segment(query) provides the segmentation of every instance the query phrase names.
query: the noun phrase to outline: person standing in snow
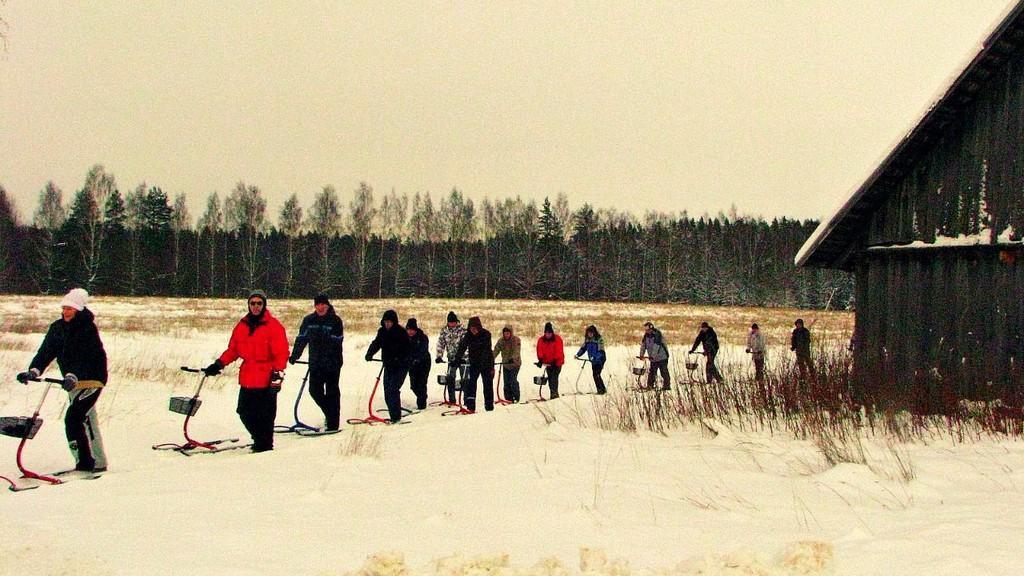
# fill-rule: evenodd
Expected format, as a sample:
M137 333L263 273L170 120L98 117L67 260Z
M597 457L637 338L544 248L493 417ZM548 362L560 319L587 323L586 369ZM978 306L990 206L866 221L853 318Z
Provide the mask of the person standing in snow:
M522 363L520 338L514 335L511 325L505 325L502 331L502 335L495 345L492 353L496 358L499 353L502 357L502 367L504 380L503 389L505 399L515 403L520 402L520 388L518 380L518 376Z
M248 312L236 325L231 335L228 348L203 371L208 376L215 376L221 373L224 367L240 357L243 361L239 373L239 392L236 412L253 440L251 451L255 453L273 450L274 423L276 418L277 398L283 379L281 372L286 368L289 357L288 341L284 327L267 309L267 294L261 290L252 290L247 298Z
M465 358L454 355L462 339L466 334L466 329L461 325L457 316L452 310L448 312L446 326L441 330L437 342L435 363L444 363L443 355L446 354L448 359L446 394L446 401L452 405L456 405L456 373L461 380L465 373Z
M550 390L550 399L559 398L558 386L560 373L564 364L564 346L561 336L555 333L551 322L546 322L544 328L544 334L538 339L536 348L537 358L536 367L545 366Z
M706 358L706 370L708 382L716 381L722 383L723 379L715 364L715 358L719 350L719 344L716 332L707 322L702 322L700 326L699 332L691 348L690 353L694 353L698 345L702 346L704 354Z
M671 390L671 381L668 366L670 354L661 332L655 326L650 320L644 324L644 334L642 338L639 356L648 358L650 365L647 381L647 387L652 389L655 385L656 374L660 371L663 382L662 390Z
M289 363L294 365L308 344L309 394L320 408L325 416L325 431L335 431L339 429L340 409L340 391L339 387L340 371L343 364L343 323L325 294L319 294L314 299L314 312L304 317L294 344Z
M805 328L803 319L797 319L794 324L795 327L791 335L791 350L795 352L796 356L796 364L798 371L800 380L806 379L809 374L812 378L816 375L811 355L811 335L808 328Z
M750 354L755 367L755 379L759 382L763 382L765 377L765 366L766 344L765 339L759 328L757 323L752 324L748 335L747 342L746 352Z
M393 310L388 310L382 315L381 325L374 340L370 344L365 356L366 361L371 361L376 352L381 350L381 360L384 365L383 374L384 396L392 425L400 422L402 416L401 397L401 387L407 374L409 365L410 341L408 334L400 325L397 313Z
M51 324L28 370L17 375L17 380L24 384L39 378L52 361L56 360L63 377L62 387L69 393L69 403L65 416L65 432L69 447L75 460L75 471L99 472L107 470L107 461L100 434L95 406L108 377L107 358L92 312L86 307L90 295L81 287L69 291L60 302L62 317Z
M430 369L429 337L418 327L416 318L408 318L406 325L406 331L409 337L411 350L410 354L409 369L410 386L417 399L417 409L422 410L427 407L428 396L427 385Z
M472 316L468 323L468 332L461 342L456 350L455 357L460 359L464 353L468 353L469 365L469 378L463 389L463 404L469 411L475 411L476 407L477 378L481 377L486 411L492 411L494 407L493 387L494 365L494 357L492 349L492 337L490 332L483 328L481 320L478 316Z
M585 330L585 337L584 342L578 351L575 356L578 360L586 352L591 363L593 378L596 388L598 394L605 394L606 390L601 373L604 367L606 360L606 356L603 339L595 325L590 325Z

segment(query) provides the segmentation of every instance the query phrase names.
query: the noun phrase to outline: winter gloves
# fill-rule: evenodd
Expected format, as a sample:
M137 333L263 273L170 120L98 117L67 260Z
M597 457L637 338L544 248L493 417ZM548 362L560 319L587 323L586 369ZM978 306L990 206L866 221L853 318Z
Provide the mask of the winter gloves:
M443 358L441 356L437 356L435 359L435 363L436 363L440 364L444 362Z
M32 368L28 371L19 373L16 377L17 381L23 384L27 384L29 381L33 381L38 379L41 373L36 368Z
M70 373L65 374L62 385L63 390L70 391L74 389L78 382L78 378L75 374L68 372Z
M276 370L272 370L270 377L270 386L272 389L279 390L283 382L284 376L282 372Z
M220 374L224 366L219 359L217 359L207 367L202 370L206 376L216 376Z
M543 366L543 362L539 361L538 360L535 364L535 366L539 368Z

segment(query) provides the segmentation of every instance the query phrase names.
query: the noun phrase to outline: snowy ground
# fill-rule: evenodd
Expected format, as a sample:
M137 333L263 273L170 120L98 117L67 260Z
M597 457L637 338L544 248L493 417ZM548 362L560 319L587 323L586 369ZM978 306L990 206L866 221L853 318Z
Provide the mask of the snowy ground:
M235 452L191 457L150 450L152 444L181 438L181 416L167 411L167 397L189 393L198 380L175 370L180 364L204 365L225 346L230 321L203 328L143 331L119 321L119 308L98 306L98 320L111 360L112 380L99 405L111 469L103 478L18 493L0 491L0 508L8 525L0 544L0 574L342 574L361 570L366 574L599 573L756 574L1018 574L1024 500L1024 443L993 439L957 445L941 438L889 449L885 439L865 439L873 455L868 465L828 466L813 444L778 435L740 433L716 424L717 435L695 428L660 435L600 431L587 420L608 398L581 394L542 404L514 405L471 416L441 417L439 407L410 417L408 426L346 427L341 434L317 438L278 437L276 451L257 455ZM6 332L0 342L0 370L12 376L0 385L0 415L30 415L41 394L40 385L20 386L12 375L27 365L42 334ZM234 369L209 384L191 431L202 440L245 433L234 413ZM27 445L25 464L43 472L70 465L60 419L65 402L63 392L47 399L41 433ZM378 365L361 362L369 332L348 334L343 379L343 418L362 416ZM633 347L614 346L606 373L613 394L624 394ZM57 317L44 299L38 311L0 307L0 323L34 325L27 316ZM292 402L303 373L292 368L279 402L279 424L292 423ZM15 476L15 439L0 436L0 475ZM316 405L304 398L302 418L319 425ZM570 364L563 375L563 390L571 391L579 369ZM524 398L535 397L530 366L523 369ZM586 372L579 388L593 386Z

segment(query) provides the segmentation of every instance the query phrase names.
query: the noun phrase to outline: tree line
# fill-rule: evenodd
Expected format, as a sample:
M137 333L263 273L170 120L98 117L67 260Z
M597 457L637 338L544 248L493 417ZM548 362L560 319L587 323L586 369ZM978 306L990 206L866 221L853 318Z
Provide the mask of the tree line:
M263 287L275 296L308 297L324 291L337 298L399 297L526 298L845 308L852 305L852 278L843 272L795 268L792 257L818 223L785 218L765 219L722 214L715 217L648 212L643 218L621 210L595 209L588 204L572 209L564 193L540 203L513 198L475 202L455 188L435 200L430 193L379 193L363 182L344 199L333 186L324 186L306 208L294 193L282 204L273 223L261 188L240 181L228 195L210 194L198 219L194 221L183 193L171 200L161 188L142 183L123 195L111 174L98 164L89 171L83 185L66 204L62 190L51 181L42 188L31 222L21 223L6 191L0 185L0 291L12 293L60 293L74 285L105 295L236 296L253 287Z

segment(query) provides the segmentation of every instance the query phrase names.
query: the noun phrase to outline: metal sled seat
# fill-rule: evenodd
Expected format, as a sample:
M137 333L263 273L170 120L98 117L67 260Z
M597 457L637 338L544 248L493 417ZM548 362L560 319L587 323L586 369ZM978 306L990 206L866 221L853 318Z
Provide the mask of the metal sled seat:
M0 417L0 434L21 439L31 439L35 437L43 422L42 418L24 417Z

